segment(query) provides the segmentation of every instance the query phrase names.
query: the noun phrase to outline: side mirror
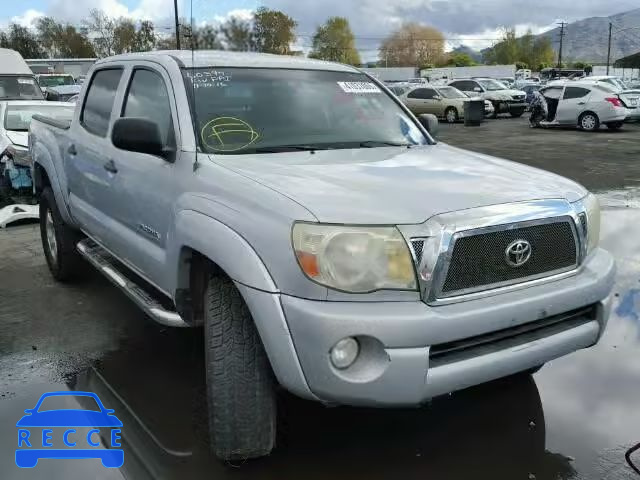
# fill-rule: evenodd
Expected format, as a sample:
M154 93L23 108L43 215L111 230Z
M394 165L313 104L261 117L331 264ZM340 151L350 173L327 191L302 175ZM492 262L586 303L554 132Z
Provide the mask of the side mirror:
M111 136L113 145L120 149L135 152L144 153L157 156L165 157L167 152L165 151L158 125L154 122L145 118L140 118L131 117L127 118L119 118L114 123Z
M435 95L433 98L433 99L438 101L442 100L442 97L438 95Z
M482 89L479 87L474 87L473 91L476 92L482 92Z
M439 130L439 124L438 120L436 116L432 114L422 114L417 117L419 121L422 125L429 133L433 138L437 137Z

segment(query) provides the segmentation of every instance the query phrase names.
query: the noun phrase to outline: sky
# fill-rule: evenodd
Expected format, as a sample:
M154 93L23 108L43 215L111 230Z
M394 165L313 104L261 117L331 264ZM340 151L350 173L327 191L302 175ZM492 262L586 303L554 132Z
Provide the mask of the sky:
M357 40L357 45L364 57L374 56L379 40L406 21L416 21L436 27L445 34L450 48L463 44L478 49L489 46L499 38L503 26L515 26L519 35L530 29L536 34L554 27L557 21L571 21L594 16L607 16L640 7L638 0L617 0L613 2L606 0L356 0L178 0L181 16L189 17L192 10L196 24L221 22L230 16L248 17L255 8L262 6L282 10L298 21L298 47L308 50L315 28L331 15L345 16L349 19ZM21 0L17 1L1 0L0 15L0 28L5 27L10 21L29 26L41 15L51 15L59 21L79 24L92 8L99 8L111 15L153 20L160 29L170 32L173 24L173 0Z

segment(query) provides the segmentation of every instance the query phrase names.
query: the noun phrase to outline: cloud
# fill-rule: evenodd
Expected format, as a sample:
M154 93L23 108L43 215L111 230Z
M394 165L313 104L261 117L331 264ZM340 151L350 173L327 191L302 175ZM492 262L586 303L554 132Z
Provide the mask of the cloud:
M11 18L11 23L13 23L29 28L34 26L37 19L44 16L44 12L39 11L34 9L29 9L21 15L15 16Z
M252 19L254 10L249 9L235 9L230 11L225 15L215 15L213 18L213 23L217 23L219 24L224 23L232 18L244 21L249 21ZM209 19L204 19L201 21L209 23Z

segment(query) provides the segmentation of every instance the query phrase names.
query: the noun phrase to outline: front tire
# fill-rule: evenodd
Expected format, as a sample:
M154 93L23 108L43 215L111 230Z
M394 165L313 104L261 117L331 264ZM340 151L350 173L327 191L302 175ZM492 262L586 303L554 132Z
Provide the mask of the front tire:
M459 118L458 112L456 108L454 107L449 107L445 112L445 118L448 123L452 124L457 122Z
M579 125L582 130L592 132L598 130L600 126L600 122L598 116L594 113L590 112L586 112L581 115L579 119Z
M76 246L80 238L79 232L65 224L60 214L51 188L47 187L41 194L39 208L39 216L41 239L46 260L51 274L57 281L64 282L71 280L77 277L82 267L82 260L80 254L76 251Z
M519 118L524 114L525 110L526 109L521 109L523 110L514 110L510 112L511 117L515 118Z
M606 123L607 128L610 130L618 130L623 126L623 122L619 122L621 121L617 122L614 122Z
M223 460L241 460L268 455L275 446L276 430L276 406L275 383L268 359L248 308L232 281L226 277L210 277L205 293L205 339L207 383L207 395L209 410L209 427L211 447L216 456Z

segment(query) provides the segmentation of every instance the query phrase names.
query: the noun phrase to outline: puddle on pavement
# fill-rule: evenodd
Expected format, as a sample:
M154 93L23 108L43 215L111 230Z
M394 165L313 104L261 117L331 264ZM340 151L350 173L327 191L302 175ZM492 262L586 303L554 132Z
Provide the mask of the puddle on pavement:
M24 349L2 356L0 363L0 423L0 464L6 466L1 478L65 478L193 479L208 478L347 479L429 478L464 479L637 479L624 460L625 451L640 440L640 354L640 203L640 189L633 191L599 193L603 205L602 244L619 260L614 303L608 330L598 346L551 362L533 377L514 377L438 398L424 408L405 410L328 408L283 395L281 402L281 433L276 451L269 457L233 468L215 461L208 453L202 331L194 330L171 330L143 321L125 299L118 305L118 293L106 298L128 323L123 329L113 317L114 327L101 330L100 352L82 353ZM98 460L42 460L40 466L28 471L15 468L13 457L17 436L16 422L27 408L32 408L42 393L57 390L96 392L107 408L112 408L123 423L122 436L125 461L121 470L104 469ZM67 333L81 337L87 324L83 319L80 330ZM102 323L111 320L107 317L93 320ZM85 338L79 345L91 347Z

